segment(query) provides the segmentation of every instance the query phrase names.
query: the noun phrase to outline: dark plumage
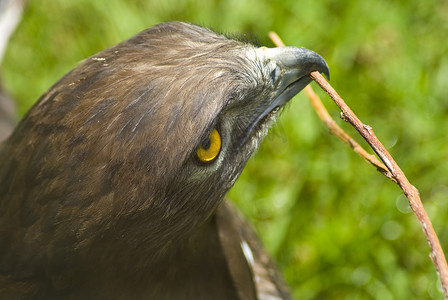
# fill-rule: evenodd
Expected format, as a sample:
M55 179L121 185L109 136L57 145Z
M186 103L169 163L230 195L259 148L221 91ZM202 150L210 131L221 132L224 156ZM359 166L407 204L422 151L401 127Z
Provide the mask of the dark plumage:
M15 114L15 108L14 103L7 93L3 89L0 82L0 143L6 139L10 135L13 130L16 123Z
M279 108L311 81L307 75L310 71L317 70L328 75L328 68L324 60L313 52L300 48L259 48L226 38L202 27L176 22L155 26L117 45L88 58L62 78L40 98L19 124L9 139L0 146L0 297L62 298L231 299L251 299L269 297L288 298L288 294L268 257L262 250L253 232L232 207L222 200L265 135ZM212 147L209 137L214 128L218 131L221 142L215 157L203 162L195 149Z

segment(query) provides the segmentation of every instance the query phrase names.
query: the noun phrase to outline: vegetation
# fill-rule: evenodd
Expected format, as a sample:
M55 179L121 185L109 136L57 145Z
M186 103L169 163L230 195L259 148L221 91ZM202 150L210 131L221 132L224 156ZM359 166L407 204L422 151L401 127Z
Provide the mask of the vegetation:
M303 46L321 54L330 65L331 83L361 119L374 128L376 134L395 158L410 180L420 191L422 199L444 249L448 250L448 100L448 20L448 3L443 1L398 1L376 0L359 1L305 0L301 1L251 0L205 1L157 0L35 0L29 2L24 18L12 40L2 67L2 76L7 89L17 100L22 115L52 84L84 58L123 40L152 25L169 20L182 20L206 26L225 33L244 33L251 39L255 36L262 45L273 46L266 33L274 29L288 45ZM287 106L280 120L228 195L252 221L281 268L296 299L442 299L436 271L428 256L429 248L420 227L399 188L364 162L344 144L329 134L314 112L303 92ZM315 87L334 117L338 120L339 111L319 89ZM341 127L354 136L359 136L340 119Z

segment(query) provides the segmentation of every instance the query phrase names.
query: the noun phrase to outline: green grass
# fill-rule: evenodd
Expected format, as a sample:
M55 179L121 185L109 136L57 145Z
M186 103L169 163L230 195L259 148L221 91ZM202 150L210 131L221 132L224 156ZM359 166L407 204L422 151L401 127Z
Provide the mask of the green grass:
M2 67L2 76L8 90L17 100L21 115L60 77L83 59L152 25L169 20L183 20L211 27L222 32L256 35L261 44L272 46L266 35L269 30L276 30L288 45L303 46L320 53L328 62L331 70L331 83L362 120L373 127L376 134L390 151L413 184L417 186L444 248L448 250L448 100L448 4L443 1L394 1L378 0L356 1L331 1L205 0L201 1L47 0L32 0L29 4L23 20L12 40ZM256 156L251 160L229 195L255 224L267 247L276 258L297 299L442 299L437 276L428 255L429 249L420 227L397 187L365 163L344 144L331 135L315 115L306 97L300 94L287 108ZM355 132L338 118L339 112L323 93L319 91L330 112L349 133L357 136Z

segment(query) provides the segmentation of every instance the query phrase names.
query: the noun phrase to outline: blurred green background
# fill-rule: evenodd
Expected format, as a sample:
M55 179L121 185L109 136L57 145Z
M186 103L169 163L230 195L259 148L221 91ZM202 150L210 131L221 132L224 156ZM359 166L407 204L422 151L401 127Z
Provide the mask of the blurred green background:
M419 188L425 206L444 248L448 250L448 121L448 2L429 0L391 1L387 0L343 1L323 0L319 1L219 0L186 1L178 0L33 0L28 3L23 19L11 41L2 66L1 72L7 91L16 98L21 115L59 78L85 58L125 39L152 25L169 20L182 20L206 26L225 33L240 33L257 38L262 45L273 46L266 34L273 29L290 45L307 47L321 54L330 66L332 84L365 124L369 124L403 169L412 183ZM276 259L296 299L443 299L436 273L429 256L429 248L421 229L399 188L364 162L344 144L331 135L315 114L303 92L286 108L278 124L264 142L258 153L249 163L229 195L253 223L269 250ZM359 139L354 131L339 118L339 112L331 100L318 90L330 112L347 132Z

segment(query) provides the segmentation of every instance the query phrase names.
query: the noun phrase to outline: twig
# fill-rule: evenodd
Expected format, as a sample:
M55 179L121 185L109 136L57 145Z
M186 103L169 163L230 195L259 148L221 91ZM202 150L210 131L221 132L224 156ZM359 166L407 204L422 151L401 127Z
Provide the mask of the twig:
M384 163L392 174L398 184L409 201L410 205L422 227L431 248L431 252L430 256L435 266L441 281L446 300L448 297L448 266L442 249L440 243L429 218L424 208L420 198L418 190L410 183L401 169L389 153L375 135L371 127L362 123L336 92L319 72L315 71L310 73L310 77L317 82L322 89L328 94L341 110L345 120L346 120L358 131Z
M421 225L430 246L431 250L430 256L435 266L441 282L445 297L448 300L448 267L445 256L431 222L422 204L418 190L410 183L401 169L389 153L375 135L371 127L362 123L336 92L319 72L315 71L310 73L310 77L327 93L342 111L341 117L352 125L361 135L384 163L392 176L389 176L383 172L382 173L387 176L399 185L405 195L408 199L411 207ZM278 37L273 39L273 33L269 33L274 43L281 41ZM322 109L318 108L319 116ZM319 100L320 104L323 105Z

